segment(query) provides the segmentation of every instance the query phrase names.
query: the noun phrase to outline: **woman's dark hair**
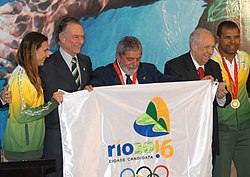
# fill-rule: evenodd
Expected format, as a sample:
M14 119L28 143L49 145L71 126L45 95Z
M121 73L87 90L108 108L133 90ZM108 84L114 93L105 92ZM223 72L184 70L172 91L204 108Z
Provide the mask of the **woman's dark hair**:
M38 95L39 97L42 93L42 89L41 80L38 73L38 68L36 54L36 50L40 48L43 42L48 41L48 37L38 32L31 32L27 34L26 34L22 40L20 44L19 48L17 52L16 59L18 64L23 67L29 79L36 89L38 93Z

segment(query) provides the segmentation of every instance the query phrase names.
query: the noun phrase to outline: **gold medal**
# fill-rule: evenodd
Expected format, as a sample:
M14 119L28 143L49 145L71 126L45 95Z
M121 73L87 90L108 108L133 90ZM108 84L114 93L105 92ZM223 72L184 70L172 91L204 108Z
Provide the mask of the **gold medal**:
M234 110L235 109L239 108L240 104L240 103L238 99L232 99L231 104L231 106Z

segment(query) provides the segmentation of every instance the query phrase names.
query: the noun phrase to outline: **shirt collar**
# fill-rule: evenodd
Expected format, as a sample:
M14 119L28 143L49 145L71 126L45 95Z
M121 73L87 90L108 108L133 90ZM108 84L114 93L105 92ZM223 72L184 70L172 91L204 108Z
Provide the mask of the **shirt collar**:
M63 58L67 64L69 68L71 68L71 64L72 66L71 61L73 57L68 53L61 47L60 46L59 50ZM77 60L77 56L75 56L76 58Z
M214 51L214 54L213 55L218 57L221 58L221 56L219 52L218 45L217 43ZM239 64L239 57L238 56L239 50L237 50L236 53L236 63ZM226 61L227 63L231 63L227 60Z
M197 71L199 67L202 67L204 70L204 65L202 66L199 65L193 57L191 52L190 50L190 54L193 62L195 66L195 67Z

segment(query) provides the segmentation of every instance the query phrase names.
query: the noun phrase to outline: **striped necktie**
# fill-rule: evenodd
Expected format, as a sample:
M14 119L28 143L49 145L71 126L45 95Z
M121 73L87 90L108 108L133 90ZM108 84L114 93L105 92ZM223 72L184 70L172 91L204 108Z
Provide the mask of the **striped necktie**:
M73 77L74 75L76 85L77 85L79 91L80 89L80 76L78 70L76 57L73 57L71 61L72 65L72 69L71 69Z

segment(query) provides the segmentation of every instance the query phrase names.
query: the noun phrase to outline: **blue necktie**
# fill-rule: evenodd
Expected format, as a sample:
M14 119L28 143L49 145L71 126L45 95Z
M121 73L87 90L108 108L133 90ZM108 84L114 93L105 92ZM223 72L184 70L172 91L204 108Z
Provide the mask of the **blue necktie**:
M132 79L131 81L130 75L127 75L126 73L126 84L129 85L127 84L132 84Z
M72 65L72 71L71 69L72 73L73 77L74 75L76 85L77 85L79 91L80 89L80 76L78 71L77 62L75 57L73 57L71 61Z

